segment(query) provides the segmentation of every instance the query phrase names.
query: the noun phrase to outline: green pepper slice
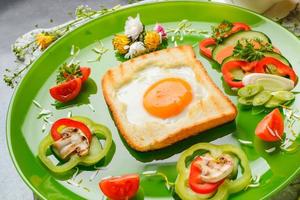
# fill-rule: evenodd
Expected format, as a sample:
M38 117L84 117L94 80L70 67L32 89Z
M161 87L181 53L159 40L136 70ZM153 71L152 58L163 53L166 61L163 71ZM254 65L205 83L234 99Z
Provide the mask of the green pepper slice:
M231 154L235 155L239 160L241 166L243 170L243 174L238 178L234 180L226 179L218 188L216 193L209 199L212 200L223 200L228 198L230 194L238 192L244 189L250 184L251 180L251 172L249 164L247 157L244 152L240 149L234 146L230 145L215 145L208 143L200 143L191 147L184 152L180 157L178 161L177 166L178 175L175 184L175 190L181 199L186 200L201 200L209 198L205 195L197 193L190 189L188 185L188 180L190 171L189 166L186 166L186 160L190 157L197 151L201 150L205 150L209 152L213 156L218 157L224 153Z
M48 169L55 173L60 174L65 173L71 170L78 165L90 166L98 162L107 155L112 144L112 137L111 133L109 129L103 125L97 124L87 118L83 117L75 116L77 117L71 117L71 119L84 123L91 131L94 134L90 143L89 151L88 155L81 157L76 154L71 155L68 161L62 164L58 165L55 164L49 159L47 154L48 150L55 141L52 138L50 133L42 140L39 146L38 157ZM104 147L101 146L99 139L105 139L105 143Z

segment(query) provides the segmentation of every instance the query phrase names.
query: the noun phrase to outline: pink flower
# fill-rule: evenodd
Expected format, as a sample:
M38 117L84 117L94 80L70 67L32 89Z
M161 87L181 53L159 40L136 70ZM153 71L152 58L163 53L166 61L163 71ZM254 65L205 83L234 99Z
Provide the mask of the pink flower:
M155 31L160 34L160 35L162 39L166 39L167 37L167 33L165 31L164 27L162 25L158 24L156 24L154 28Z

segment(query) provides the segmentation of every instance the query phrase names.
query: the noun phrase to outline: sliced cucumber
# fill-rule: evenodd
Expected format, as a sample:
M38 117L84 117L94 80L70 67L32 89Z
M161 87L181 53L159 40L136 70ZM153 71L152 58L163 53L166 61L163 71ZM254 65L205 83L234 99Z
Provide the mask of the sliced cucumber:
M259 85L248 85L238 90L238 96L247 98L252 97L257 94L263 90L263 87Z
M227 38L219 45L214 48L212 54L212 58L218 62L220 64L221 64L223 60L217 60L217 56L221 51L230 47L234 47L240 39L259 39L263 41L264 42L271 43L271 41L268 37L268 36L261 32L255 31L241 31L243 32L238 32L234 34L233 34Z
M279 106L283 104L285 101L281 101L283 100L276 98L274 95L265 105L266 108L274 108Z
M264 55L266 57L271 57L276 59L289 66L292 67L290 63L285 57L280 54L273 52L265 52ZM228 56L230 57L225 58L222 63L222 65L223 65L228 62L230 61L241 60L242 60L241 58L232 56Z
M235 69L231 71L232 77L233 75L234 80L238 81L242 81L244 76L245 76L245 74L242 69Z
M253 98L253 106L259 106L263 105L268 102L271 98L272 96L270 92L268 91L262 91Z
M278 99L284 101L290 101L294 99L295 97L295 96L292 92L286 91L276 91L278 92L273 92L272 95Z
M225 58L222 63L221 65L223 66L225 63L232 61L242 61L244 60L238 57L232 56L228 56L230 57Z
M253 98L241 97L239 97L238 102L243 105L247 105L248 106L253 104Z

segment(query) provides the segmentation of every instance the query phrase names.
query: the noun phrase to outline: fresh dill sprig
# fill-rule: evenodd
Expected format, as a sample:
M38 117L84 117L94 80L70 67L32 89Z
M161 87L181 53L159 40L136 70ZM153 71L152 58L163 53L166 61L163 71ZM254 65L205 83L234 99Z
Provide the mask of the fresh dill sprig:
M209 33L207 31L199 30L192 28L192 23L185 19L178 23L177 27L175 28L168 28L166 32L171 35L171 41L175 43L179 40L180 41L182 41L183 40L185 35L190 34L205 34Z
M93 9L86 5L81 5L77 7L75 11L75 13L76 19L81 18L91 17L92 16L97 13L97 11Z
M109 49L105 48L102 42L103 41L98 41L98 45L94 48L91 50L98 55L96 56L95 60L91 60L88 62L95 62L100 61L102 57Z
M12 45L12 51L16 57L17 61L25 62L27 55L35 57L27 64L20 64L20 66L15 68L15 70L11 70L7 68L3 77L3 80L9 87L14 88L19 82L21 78L25 72L31 65L36 58L33 53L39 48L39 45L37 44L36 37L38 33L32 33L33 40L22 46L16 44ZM75 17L69 13L73 20L63 25L59 26L50 32L42 32L42 33L51 35L56 37L52 42L53 42L71 30L80 25L88 21L94 17L99 16L113 12L121 8L121 5L117 5L112 8L106 8L102 7L98 10L95 10L87 6L81 5L76 8L75 13ZM40 50L43 51L47 48ZM98 58L98 60L102 57Z

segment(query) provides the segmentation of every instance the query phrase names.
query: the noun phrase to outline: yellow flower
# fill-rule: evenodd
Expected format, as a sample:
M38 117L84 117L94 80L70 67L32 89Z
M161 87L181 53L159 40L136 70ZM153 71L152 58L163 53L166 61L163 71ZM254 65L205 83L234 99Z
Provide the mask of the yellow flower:
M126 54L128 52L128 48L125 49L125 46L129 45L130 41L130 40L126 35L120 34L116 34L114 38L112 44L113 42L114 49L118 51L121 54Z
M42 49L40 50L43 50L49 46L54 40L55 42L56 37L53 35L51 35L47 33L40 33L36 35L36 41L37 45Z
M153 31L149 31L151 32L147 32L144 39L144 43L146 47L149 51L153 51L157 49L161 43L161 39L160 35L157 32Z

